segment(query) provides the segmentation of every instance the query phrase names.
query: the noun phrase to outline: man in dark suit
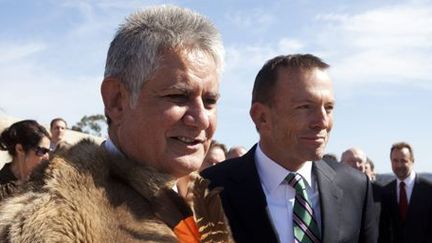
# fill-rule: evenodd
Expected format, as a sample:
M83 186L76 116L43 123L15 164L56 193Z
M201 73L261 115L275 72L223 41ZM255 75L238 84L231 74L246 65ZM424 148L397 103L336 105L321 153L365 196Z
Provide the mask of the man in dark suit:
M385 186L382 191L382 206L379 241L385 243L417 243L432 242L432 184L414 172L413 168L414 162L414 156L412 148L407 142L394 143L391 149L390 154L392 169L397 178Z
M260 137L259 142L244 156L221 163L202 172L202 175L211 181L210 187L224 187L221 195L224 209L229 221L236 242L279 242L283 243L300 242L325 242L329 243L348 242L377 242L377 227L372 207L371 187L367 176L353 169L336 162L326 162L321 160L333 125L333 115L334 99L332 83L327 72L328 65L318 58L309 54L304 55L298 54L276 57L268 61L257 75L253 90L250 114Z

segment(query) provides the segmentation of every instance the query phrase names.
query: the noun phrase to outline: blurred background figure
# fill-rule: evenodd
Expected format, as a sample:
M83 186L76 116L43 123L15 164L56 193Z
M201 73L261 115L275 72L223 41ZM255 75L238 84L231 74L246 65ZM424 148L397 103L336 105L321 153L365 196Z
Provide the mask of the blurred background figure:
M216 141L217 140L212 140L210 147L202 164L200 168L200 172L201 171L209 167L225 160L226 160L227 149L225 145Z
M326 153L328 154L324 154L322 158L324 161L329 162L338 162L337 156L336 155L331 153Z
M50 144L50 136L46 129L35 121L33 120L23 120L13 124L2 132L0 136L0 149L8 152L12 159L12 161L6 163L0 171L1 198L12 192L14 185L27 181L34 168L43 160L49 160Z
M415 173L414 166L415 159L412 146L405 142L399 142L392 145L390 152L390 161L392 169L396 178L382 188L382 208L380 220L380 228L379 243L403 243L432 242L432 235L431 231L432 227L432 183L419 174Z
M342 153L341 158L341 163L345 164L354 168L362 172L363 173L365 173L365 166L367 159L367 157L365 153L361 150L357 148L351 148Z
M376 179L375 167L373 162L368 156L365 165L365 172L366 174L369 178L371 182L374 182Z
M62 118L56 118L52 120L50 124L51 140L50 148L54 151L56 149L60 142L62 142L66 133L67 125L66 121Z
M228 159L240 157L246 153L248 151L242 146L234 146L232 147L231 147L227 154L226 159Z

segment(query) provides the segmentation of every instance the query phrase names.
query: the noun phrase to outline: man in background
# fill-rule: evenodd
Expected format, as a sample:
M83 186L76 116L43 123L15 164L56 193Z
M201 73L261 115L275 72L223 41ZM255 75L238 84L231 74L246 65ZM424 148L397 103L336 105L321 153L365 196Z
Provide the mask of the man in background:
M341 163L345 164L360 171L360 172L364 173L366 172L365 168L366 160L367 162L367 157L365 153L361 150L357 148L350 148L342 153L341 158Z
M226 158L227 150L225 145L215 140L212 140L209 150L207 153L205 158L200 168L200 172L201 171L207 168L223 161L227 159Z
M230 148L227 154L227 159L235 158L243 156L247 151L243 146L234 146Z
M432 242L432 184L423 178L414 171L414 153L411 145L405 142L400 142L392 145L390 153L391 166L396 179L391 182L383 188L382 197L382 207L380 227L380 242L384 243L389 243Z
M62 142L66 133L67 125L66 121L64 119L59 117L52 120L50 124L51 140L50 149L54 151L56 149L60 142Z
M373 162L368 156L365 165L365 172L367 176L368 176L371 182L375 182L376 180L376 176L375 167Z

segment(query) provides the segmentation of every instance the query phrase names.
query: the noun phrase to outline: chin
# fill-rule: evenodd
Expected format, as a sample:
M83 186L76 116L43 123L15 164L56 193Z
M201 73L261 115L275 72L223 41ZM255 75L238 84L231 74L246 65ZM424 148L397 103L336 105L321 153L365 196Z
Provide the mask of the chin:
M199 160L192 158L182 158L182 159L175 161L176 167L180 169L177 170L185 172L187 174L192 173L190 172L196 171L200 168L203 160Z
M316 151L315 153L311 155L309 160L315 161L323 159L322 158L324 153L323 153L320 151Z

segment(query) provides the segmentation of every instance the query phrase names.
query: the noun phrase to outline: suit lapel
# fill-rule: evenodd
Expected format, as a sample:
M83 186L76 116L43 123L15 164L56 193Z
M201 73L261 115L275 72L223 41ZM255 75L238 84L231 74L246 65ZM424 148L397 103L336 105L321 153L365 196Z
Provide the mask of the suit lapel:
M340 223L341 223L340 217L340 213L342 209L342 201L343 192L335 182L334 180L336 175L335 171L328 165L322 161L318 161L313 163L313 172L317 179L319 194L320 198L321 220L321 229L323 242L338 242L339 234Z
M232 198L229 200L232 205L232 210L236 213L239 220L238 223L244 225L242 226L254 235L253 239L257 242L277 242L276 235L268 215L266 198L265 197L258 174L255 163L255 152L256 146L254 146L245 156L241 157L240 168L236 171L241 171L241 173L236 173L231 176L232 182L232 188L230 191L234 192L228 196Z
M414 225L416 224L416 220L415 215L422 215L423 212L424 214L425 207L424 205L428 203L428 199L424 197L424 191L420 182L420 178L416 174L412 193L409 202L406 221L408 225Z

